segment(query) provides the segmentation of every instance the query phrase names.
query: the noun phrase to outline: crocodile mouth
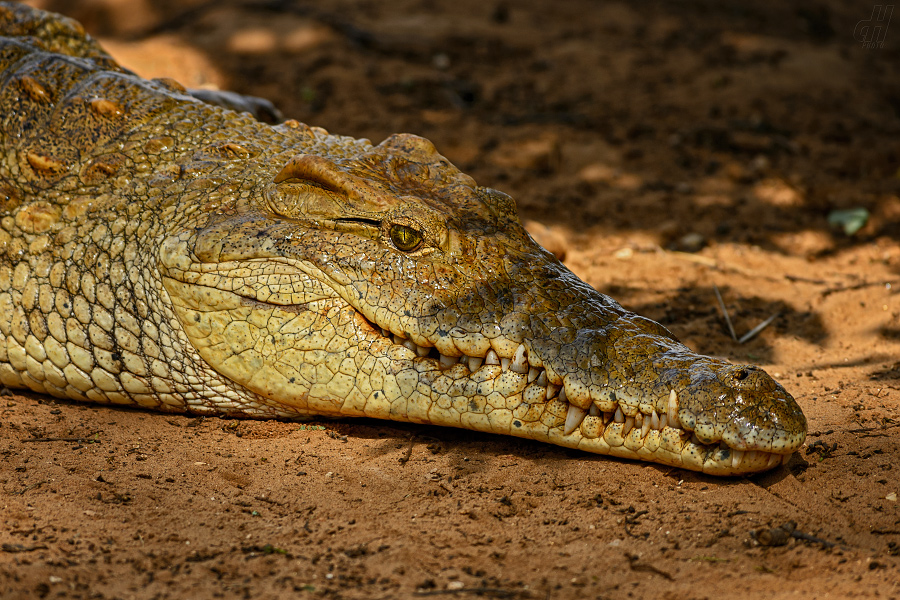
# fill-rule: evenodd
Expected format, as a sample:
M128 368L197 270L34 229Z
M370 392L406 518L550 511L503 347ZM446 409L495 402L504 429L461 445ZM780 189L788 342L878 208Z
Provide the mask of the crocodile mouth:
M769 469L786 462L794 451L792 446L780 452L752 447L736 448L721 439L701 439L688 423L696 423L696 415L680 406L678 391L671 389L667 397L651 402L621 402L616 390L609 390L601 401L582 406L570 402L563 380L542 366L538 359L536 365L529 361L530 352L524 343L498 345L516 348L511 356L502 356L492 348L482 356L441 354L435 346L422 345L379 326L360 315L373 329L395 345L405 347L410 353L406 358L416 363L425 363L453 379L468 378L483 381L494 380L500 377L520 379L513 389L521 388L521 402L511 408L514 416L525 417L534 405L546 405L546 413L556 416L555 423L563 438L554 442L594 452L598 446L608 454L634 458L642 452L655 453L661 446L670 458L679 454L682 460L657 461L684 467L691 463L699 470L737 474ZM516 435L522 421L514 420L510 433Z
M467 336L465 332L452 330L445 336L427 339L415 332L395 333L374 321L378 314L366 315L321 278L302 271L288 260L256 260L225 263L182 263L181 268L169 267L163 280L190 341L207 363L220 374L277 403L286 416L308 413L367 416L455 426L539 440L590 452L650 461L709 473L732 475L766 470L786 461L803 440L773 437L749 427L714 427L680 401L686 390L670 388L650 397L637 397L631 386L608 387L597 394L569 387L568 375L564 379L527 344L500 337ZM325 314L331 311L347 315L342 322L356 332L345 338L351 348L368 338L373 352L396 362L382 373L398 378L405 368L418 379L401 394L410 408L397 411L377 398L375 383L368 392L352 382L358 376L337 364L350 358L345 350L331 350L319 328L336 326ZM332 381L322 384L320 361L334 360Z

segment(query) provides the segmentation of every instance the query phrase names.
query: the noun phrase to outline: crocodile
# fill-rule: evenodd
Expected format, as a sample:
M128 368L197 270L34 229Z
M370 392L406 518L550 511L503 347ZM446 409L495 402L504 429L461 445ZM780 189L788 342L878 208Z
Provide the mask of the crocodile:
M806 438L806 419L793 397L761 368L696 354L658 323L631 312L582 281L530 237L520 222L512 197L476 183L419 136L397 133L376 145L290 120L274 125L194 97L172 79L144 80L116 63L74 20L15 4L0 4L0 334L0 383L67 399L179 412L259 418L365 417L448 426L528 438L594 453L641 460L724 476L756 472L782 465Z

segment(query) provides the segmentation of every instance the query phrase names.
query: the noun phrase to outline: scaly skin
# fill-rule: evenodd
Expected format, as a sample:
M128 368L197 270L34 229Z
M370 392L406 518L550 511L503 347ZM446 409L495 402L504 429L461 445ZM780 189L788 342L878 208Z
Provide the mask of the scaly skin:
M762 370L694 354L658 324L627 311L581 281L531 239L520 224L512 198L479 185L444 159L426 139L395 134L377 146L291 121L275 127L192 98L172 81L144 81L115 64L73 21L13 4L0 7L0 105L2 109L0 176L0 380L5 385L78 400L141 406L160 410L259 417L364 416L459 427L530 438L584 450L722 474L750 473L778 465L804 442L807 421L791 396Z

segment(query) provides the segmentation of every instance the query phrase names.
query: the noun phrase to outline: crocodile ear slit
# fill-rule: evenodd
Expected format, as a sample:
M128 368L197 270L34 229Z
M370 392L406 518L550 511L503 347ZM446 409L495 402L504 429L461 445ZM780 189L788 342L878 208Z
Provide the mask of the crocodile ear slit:
M293 180L314 183L337 193L346 193L342 180L346 178L346 174L340 171L336 165L331 161L322 157L308 154L298 154L290 159L272 181L277 184Z
M273 181L276 184L291 180L299 180L303 178L300 167L299 156L295 156L289 160L276 176Z
M277 184L295 182L311 184L345 198L351 208L363 212L368 212L385 210L394 204L393 196L379 192L362 178L344 170L334 162L324 157L310 154L297 154L288 161L274 178L273 183Z

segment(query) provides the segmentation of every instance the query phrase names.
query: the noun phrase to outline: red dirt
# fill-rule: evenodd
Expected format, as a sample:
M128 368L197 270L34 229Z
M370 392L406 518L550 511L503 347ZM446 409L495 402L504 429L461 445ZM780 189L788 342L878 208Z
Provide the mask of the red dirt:
M822 0L814 4L713 2L534 2L472 1L187 2L134 0L41 3L82 20L125 64L146 76L172 76L190 86L210 84L270 98L290 117L339 133L378 140L399 130L422 134L477 180L515 195L523 217L581 278L638 312L660 321L698 351L761 364L793 393L809 418L808 445L783 468L750 478L717 479L675 469L610 459L519 440L454 430L363 420L306 424L194 418L68 403L17 392L0 400L0 598L391 598L419 596L513 598L900 598L900 188L900 21L888 29L883 48L865 48L853 37L856 24L872 15L872 4ZM867 207L869 222L852 237L828 227L831 210ZM731 340L714 297L720 289L739 336L776 312L774 323L744 345ZM788 537L784 546L761 546L755 534L791 522L814 541Z

